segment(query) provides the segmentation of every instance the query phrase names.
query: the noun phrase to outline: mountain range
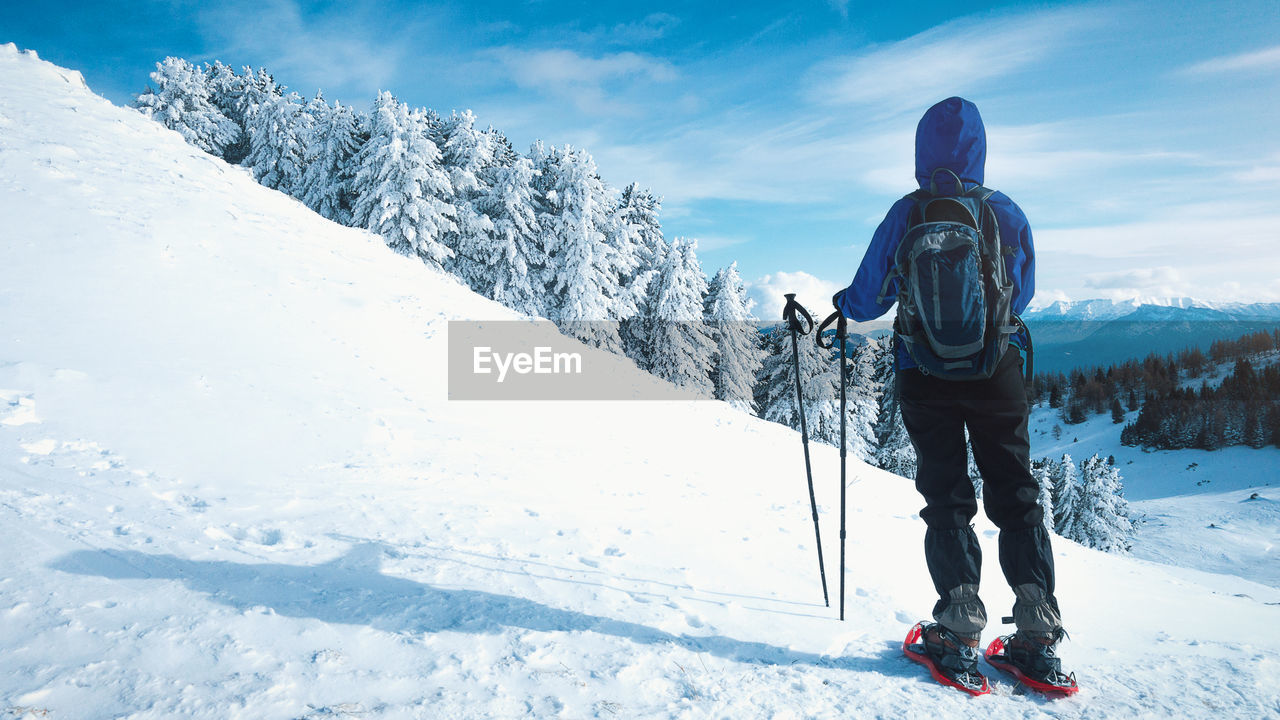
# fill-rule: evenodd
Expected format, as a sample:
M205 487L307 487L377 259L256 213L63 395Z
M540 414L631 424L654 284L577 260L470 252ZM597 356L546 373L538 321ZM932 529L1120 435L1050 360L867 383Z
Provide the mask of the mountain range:
M1144 357L1151 353L1163 354L1194 346L1206 350L1215 340L1232 339L1261 330L1272 331L1280 326L1280 303L1214 303L1188 298L1175 298L1166 300L1106 300L1058 301L1025 314L1023 318L1032 332L1035 354L1035 369L1039 372L1065 372L1075 368L1111 364Z

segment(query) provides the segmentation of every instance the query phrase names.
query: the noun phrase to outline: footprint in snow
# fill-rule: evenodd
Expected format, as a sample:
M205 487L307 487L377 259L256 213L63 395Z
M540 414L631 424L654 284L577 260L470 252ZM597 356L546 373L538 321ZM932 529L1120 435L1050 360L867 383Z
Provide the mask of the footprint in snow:
M257 529L252 533L251 538L252 541L265 546L274 546L280 543L283 538L283 533L277 529Z

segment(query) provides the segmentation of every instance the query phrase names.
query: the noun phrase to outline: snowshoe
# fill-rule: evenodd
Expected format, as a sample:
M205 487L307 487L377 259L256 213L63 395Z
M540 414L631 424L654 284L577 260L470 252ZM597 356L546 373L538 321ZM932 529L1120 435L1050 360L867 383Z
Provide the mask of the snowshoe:
M1074 673L1068 675L1061 671L1061 662L1055 652L1057 644L1066 633L1060 629L1052 637L1052 642L1046 643L1034 638L1024 640L1015 633L997 638L990 643L985 652L985 658L990 665L1011 675L1027 687L1050 696L1068 696L1077 693L1079 689Z
M975 696L987 694L990 690L988 680L977 670L978 650L968 646L955 634L936 623L919 622L912 627L903 642L903 652L909 658L926 666L936 681ZM941 636L941 642L932 641L928 636L936 632Z

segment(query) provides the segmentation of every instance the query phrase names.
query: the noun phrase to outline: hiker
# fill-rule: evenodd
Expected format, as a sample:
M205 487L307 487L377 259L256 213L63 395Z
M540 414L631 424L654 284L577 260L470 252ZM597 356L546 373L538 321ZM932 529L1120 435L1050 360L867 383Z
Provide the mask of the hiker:
M1034 255L1031 232L1024 214L1009 197L983 188L986 141L984 125L975 104L953 96L927 109L916 130L915 171L921 189L896 202L876 230L852 284L832 299L838 311L860 323L881 317L898 300L894 339L897 390L903 422L917 452L916 488L924 496L925 556L939 598L932 612L935 622L920 624L922 659L940 681L978 695L987 690L986 679L977 671L978 644L988 616L978 593L982 552L971 522L979 507L968 475L965 435L967 427L974 458L984 481L984 511L999 529L999 563L1016 597L1012 613L1018 632L1001 639L1014 675L1036 689L1074 692L1074 681L1063 674L1054 650L1064 635L1057 601L1050 540L1037 499L1040 489L1029 468L1028 406L1015 323L1034 293ZM976 320L982 351L962 357L948 350L948 334L965 333L965 318L955 316L975 301L972 284L955 281L955 253L975 255L969 271L981 274L980 312ZM920 249L916 226L937 220L952 221L932 237L953 260L925 269L917 253L897 253L905 238ZM977 244L937 239L967 233L979 239ZM982 241L999 250L1000 258L976 253ZM978 222L974 231L953 226L971 216ZM916 296L899 295L914 280ZM934 199L967 197L966 203Z

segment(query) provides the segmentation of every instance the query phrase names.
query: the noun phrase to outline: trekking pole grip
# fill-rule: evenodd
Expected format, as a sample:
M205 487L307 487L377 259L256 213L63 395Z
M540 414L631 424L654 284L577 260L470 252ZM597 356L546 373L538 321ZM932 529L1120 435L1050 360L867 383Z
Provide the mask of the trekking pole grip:
M788 325L789 330L793 331L800 335L808 334L812 330L814 323L812 317L804 307L795 300L796 293L789 293L784 295L787 302L783 310L783 319ZM799 316L803 316L803 324Z
M835 345L835 340L843 339L847 337L847 320L841 311L837 310L827 317L819 326L815 337L815 341L818 346L824 349L833 349ZM824 331L834 322L836 325L836 332L833 340L829 343L824 344L822 338Z

